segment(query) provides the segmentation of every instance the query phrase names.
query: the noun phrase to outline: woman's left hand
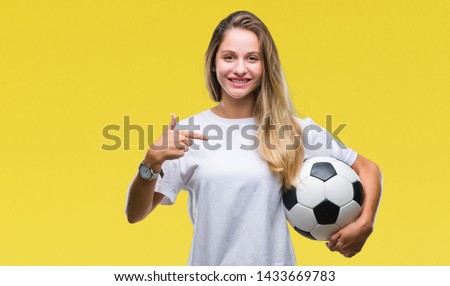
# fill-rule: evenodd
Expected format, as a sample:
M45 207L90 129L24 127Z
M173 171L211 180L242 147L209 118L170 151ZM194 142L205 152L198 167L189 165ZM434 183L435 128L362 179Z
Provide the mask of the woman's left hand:
M344 256L348 258L352 257L360 252L366 241L372 232L373 230L373 224L362 222L360 218L358 220L346 226L331 236L330 240L326 244L328 248L332 251L338 251Z

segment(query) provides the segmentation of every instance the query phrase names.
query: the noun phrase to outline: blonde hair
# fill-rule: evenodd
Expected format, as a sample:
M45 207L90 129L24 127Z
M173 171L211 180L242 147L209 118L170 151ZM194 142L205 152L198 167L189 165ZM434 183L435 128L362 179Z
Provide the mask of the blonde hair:
M206 53L206 63L205 71L207 87L212 99L217 102L221 102L221 87L215 73L215 58L219 47L227 30L235 28L245 29L253 32L258 36L263 70L261 84L256 91L256 102L254 112L255 120L259 127L257 133L260 143L258 151L262 158L267 161L272 172L277 173L285 189L297 184L297 178L304 156L304 152L301 128L294 118L295 111L288 94L288 89L275 44L266 26L256 15L246 11L239 11L231 14L220 22L214 31Z

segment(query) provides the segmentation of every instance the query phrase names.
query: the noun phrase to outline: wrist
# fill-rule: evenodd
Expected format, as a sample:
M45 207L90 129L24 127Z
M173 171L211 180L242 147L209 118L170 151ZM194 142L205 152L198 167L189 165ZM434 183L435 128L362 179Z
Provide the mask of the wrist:
M361 216L357 221L358 224L364 229L369 232L372 232L373 230L374 221L371 219L366 218L368 217Z
M151 149L151 147L150 147L147 152L143 160L144 164L151 166L152 171L156 173L160 171L163 163L164 161L161 157L159 153Z

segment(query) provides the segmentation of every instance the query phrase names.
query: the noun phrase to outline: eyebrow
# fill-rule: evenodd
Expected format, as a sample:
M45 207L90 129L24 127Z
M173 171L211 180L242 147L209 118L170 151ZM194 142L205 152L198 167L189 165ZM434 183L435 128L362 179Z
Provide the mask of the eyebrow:
M236 54L236 52L231 50L223 50L219 52L224 53L231 53ZM247 55L250 54L258 54L259 56L260 52L258 51L253 51L246 53Z

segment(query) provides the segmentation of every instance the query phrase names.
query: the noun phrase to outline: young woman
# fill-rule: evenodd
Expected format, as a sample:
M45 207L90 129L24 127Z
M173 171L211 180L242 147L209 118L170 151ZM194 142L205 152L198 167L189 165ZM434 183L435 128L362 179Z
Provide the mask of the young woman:
M333 156L351 165L360 177L365 189L365 201L362 213L359 219L335 233L327 244L330 251L337 251L349 258L359 252L372 231L381 193L381 172L375 164L352 150L334 142L330 145L325 142L333 137L323 128L315 124L312 120L295 117L275 44L266 26L254 14L239 10L220 22L214 32L206 54L206 83L211 96L218 105L177 123L173 114L169 127L155 143L150 146L129 189L126 206L126 213L130 224L144 219L159 204L173 204L181 189L189 191L189 212L194 228L189 265L297 265L282 204L282 191L296 184L296 178L303 160L315 156ZM306 127L314 127L315 132L304 132Z

